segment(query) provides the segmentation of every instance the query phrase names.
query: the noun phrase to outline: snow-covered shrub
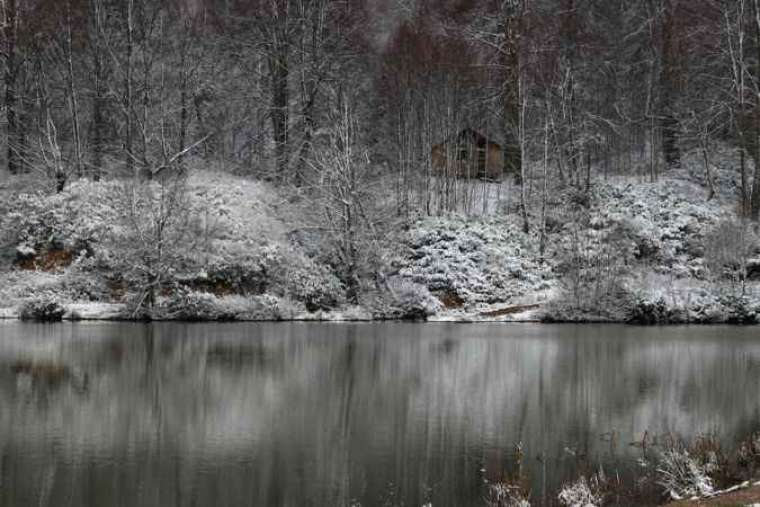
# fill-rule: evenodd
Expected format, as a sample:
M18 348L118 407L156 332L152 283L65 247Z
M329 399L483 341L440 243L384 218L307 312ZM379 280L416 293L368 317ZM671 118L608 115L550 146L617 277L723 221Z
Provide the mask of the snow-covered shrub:
M548 288L555 277L549 266L538 261L537 242L535 238L522 232L520 224L509 219L495 218L467 218L455 217L424 218L413 224L402 240L407 246L396 251L392 263L399 276L426 287L434 294L447 298L452 296L465 307L482 303L494 303L507 301L533 291Z
M633 260L639 263L652 263L646 268L680 277L703 276L703 269L695 260L700 259L704 253L704 232L715 226L726 214L721 204L715 200L707 202L693 197L702 194L703 188L690 182L667 177L655 183L629 185L611 184L597 184L592 187L591 206L588 211L590 225L602 235L619 226L628 229L633 248Z
M703 496L711 494L714 490L713 481L708 474L706 466L701 464L684 449L671 449L662 453L657 469L659 483L672 498L677 500L694 496Z
M602 504L602 496L600 492L600 486L596 475L594 475L591 480L587 480L585 476L583 476L571 483L563 485L558 496L558 498L561 504L568 507L600 507Z
M624 308L628 305L629 295L624 283L634 256L635 242L630 228L626 222L619 222L603 229L597 229L590 217L579 216L566 225L561 241L557 246L559 262L557 268L561 275L560 281L565 293L565 303L579 312L605 317L618 318Z
M107 301L110 297L110 291L103 275L100 271L96 261L92 258L80 257L64 272L60 282L61 292L73 301Z
M208 267L191 280L191 284L218 294L232 293L243 294L260 294L266 291L270 281L267 272L260 263L255 262L231 263L220 262Z
M291 317L293 312L287 300L284 300L271 295L249 296L248 297L236 296L228 296L219 298L219 302L227 312L234 315L237 320L264 321L276 321L285 318Z
M23 193L17 196L9 205L8 210L0 219L0 229L9 231L9 240L16 245L22 245L26 248L41 250L52 248L72 250L90 250L94 244L102 242L116 222L116 214L112 204L114 198L118 193L118 185L113 183L95 183L84 180L72 182L63 192L52 194L43 192Z
M47 295L26 301L21 307L19 311L19 315L22 320L51 321L61 321L65 313L65 309L61 303L50 295Z
M750 299L744 296L734 295L729 294L721 297L720 302L725 309L725 322L733 324L754 324L760 322L760 308L757 304L753 304Z
M747 279L747 267L749 260L752 256L757 239L750 225L734 218L728 218L720 221L704 235L704 257L707 268L716 282L727 281L734 293L741 291Z
M649 325L664 324L678 322L674 317L670 308L665 299L661 297L655 300L650 300L640 296L635 298L628 312L627 321L632 324Z
M200 251L206 246L201 219L187 189L186 180L181 175L156 182L134 182L125 184L115 203L120 219L119 234L114 236L111 246L115 252L113 260L133 294L129 303L136 314L145 306L150 307L156 303L157 297L164 289L175 284L177 274L196 270Z
M258 248L248 248L246 252L228 256L226 251L221 256L218 251L212 261L208 262L201 268L187 275L177 275L177 281L182 285L203 292L209 292L218 296L234 294L249 295L263 294L280 285L290 259L286 259L278 246L274 245L266 245Z
M384 317L388 318L412 320L423 320L439 311L442 307L441 302L435 297L430 292L424 285L418 284L399 277L393 277L388 280L387 308Z
M139 316L147 318L165 320L204 321L227 321L231 320L250 321L272 321L281 320L287 308L280 299L269 295L256 295L252 296L232 295L219 296L206 292L201 292L183 288L179 288L171 296L160 298L155 306L149 309L145 308Z
M528 499L524 495L522 489L519 485L515 485L504 482L488 483L485 499L486 505L490 507L530 507L531 505Z
M170 297L162 299L152 310L152 316L156 318L191 321L231 320L233 316L225 313L219 304L217 299L213 294L182 289L177 289Z
M287 294L295 300L304 303L308 311L312 312L334 308L343 300L343 287L340 281L326 266L319 264L312 260L304 257L295 265L289 268L285 274L286 278L285 283Z

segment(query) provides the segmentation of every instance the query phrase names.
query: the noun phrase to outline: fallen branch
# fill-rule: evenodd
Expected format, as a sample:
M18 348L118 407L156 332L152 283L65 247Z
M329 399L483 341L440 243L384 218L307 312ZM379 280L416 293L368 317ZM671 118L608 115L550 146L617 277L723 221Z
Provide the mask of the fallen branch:
M541 306L538 304L527 304L525 305L515 305L495 310L480 313L479 316L484 317L496 317L513 314L520 313L530 310L535 309Z

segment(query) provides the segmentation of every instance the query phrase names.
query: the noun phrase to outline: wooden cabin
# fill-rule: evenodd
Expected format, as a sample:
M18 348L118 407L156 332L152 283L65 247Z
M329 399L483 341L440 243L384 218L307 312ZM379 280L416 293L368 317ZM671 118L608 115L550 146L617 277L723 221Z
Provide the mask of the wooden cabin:
M432 168L435 174L470 179L482 179L500 181L504 173L504 158L502 146L473 129L468 128L463 130L448 140L432 146L431 151Z

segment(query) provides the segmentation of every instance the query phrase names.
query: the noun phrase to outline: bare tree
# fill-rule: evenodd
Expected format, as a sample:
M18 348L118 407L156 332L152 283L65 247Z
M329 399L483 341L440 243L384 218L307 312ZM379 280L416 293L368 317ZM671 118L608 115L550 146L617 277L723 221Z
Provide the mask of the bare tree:
M678 137L679 123L675 114L676 101L678 97L680 76L677 33L676 22L678 16L679 0L663 0L663 12L661 18L662 43L661 54L662 63L661 68L661 87L660 124L662 139L662 150L667 168L680 167L680 152L678 144Z
M310 164L314 172L314 182L322 213L322 223L337 257L335 264L346 287L347 299L354 303L358 302L360 278L363 260L367 257L368 236L374 228L368 212L370 191L368 184L369 161L367 151L360 145L360 126L354 106L340 89L337 94L332 127L320 147L314 154L314 159Z
M7 0L2 3L3 15L2 33L3 37L3 54L5 62L4 80L5 84L5 102L7 126L7 163L8 171L12 174L17 174L21 169L21 162L20 153L22 140L21 127L19 119L19 94L18 90L20 73L22 64L22 57L20 53L18 40L19 36L20 14L17 0Z
M175 282L174 273L186 265L189 255L201 245L200 221L193 211L186 185L186 179L177 171L163 173L154 182L135 180L125 183L117 204L124 222L125 235L117 239L123 264L122 271L125 280L134 292L130 305L134 316L150 312L164 289L171 288Z

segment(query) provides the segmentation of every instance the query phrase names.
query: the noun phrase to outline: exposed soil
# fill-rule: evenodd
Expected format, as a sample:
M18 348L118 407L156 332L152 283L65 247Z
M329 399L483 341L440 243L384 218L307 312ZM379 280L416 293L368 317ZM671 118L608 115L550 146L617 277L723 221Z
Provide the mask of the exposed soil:
M58 271L62 270L73 262L74 256L70 250L60 249L53 249L29 258L22 259L17 262L18 267L25 270Z

